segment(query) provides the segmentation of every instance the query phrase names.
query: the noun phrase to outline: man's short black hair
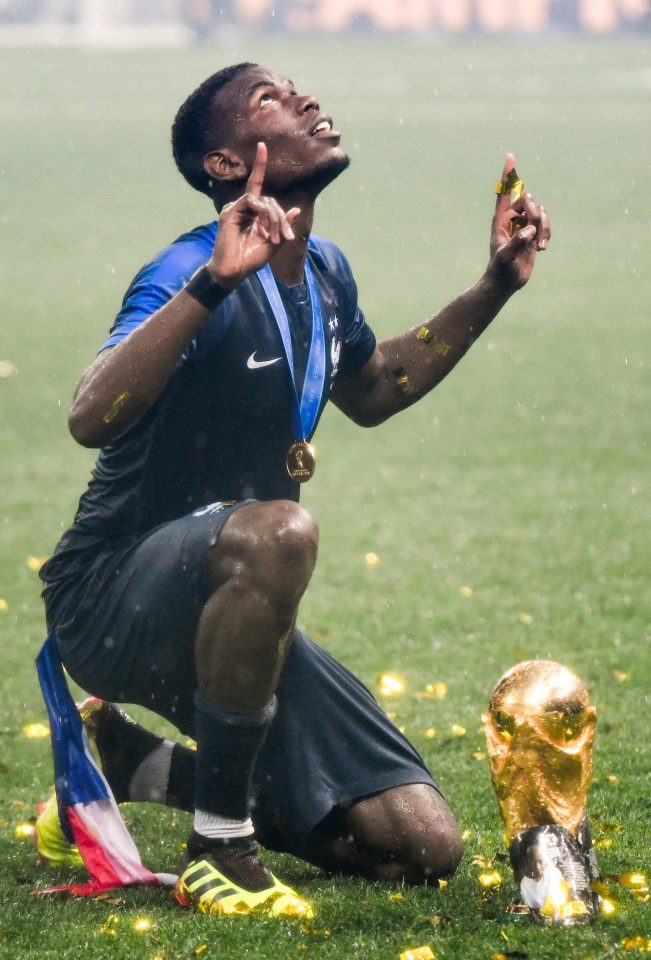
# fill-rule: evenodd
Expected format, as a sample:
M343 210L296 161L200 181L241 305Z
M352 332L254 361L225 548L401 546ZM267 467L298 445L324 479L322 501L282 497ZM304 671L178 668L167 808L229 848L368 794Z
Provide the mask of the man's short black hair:
M256 67L257 64L243 62L222 69L205 80L184 102L177 113L172 128L172 146L175 162L180 172L192 187L214 199L216 198L216 186L205 171L203 165L204 158L209 151L219 145L215 142L219 132L219 119L214 116L211 108L214 96L223 86L244 70Z

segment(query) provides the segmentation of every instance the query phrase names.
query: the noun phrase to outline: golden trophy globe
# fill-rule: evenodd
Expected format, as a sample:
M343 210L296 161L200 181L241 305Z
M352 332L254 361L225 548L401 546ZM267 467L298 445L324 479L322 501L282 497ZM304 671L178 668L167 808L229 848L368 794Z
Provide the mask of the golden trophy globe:
M505 836L521 898L521 909L514 912L530 913L534 919L566 925L591 920L597 907L591 883L599 875L585 812L592 767L592 749L596 725L596 710L582 681L568 668L553 661L539 660L520 663L505 673L494 688L487 713L482 716L493 784L505 826Z

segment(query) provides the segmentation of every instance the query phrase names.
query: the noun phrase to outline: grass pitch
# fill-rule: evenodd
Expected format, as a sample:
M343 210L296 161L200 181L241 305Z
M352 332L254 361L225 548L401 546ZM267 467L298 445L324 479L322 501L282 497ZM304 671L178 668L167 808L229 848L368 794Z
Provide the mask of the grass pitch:
M604 872L648 868L649 778L649 411L648 262L651 198L647 186L651 131L649 45L643 41L594 43L324 41L298 39L242 42L239 47L138 54L3 50L0 288L3 300L0 357L16 370L0 380L2 475L0 618L3 667L0 686L0 958L293 958L394 960L406 948L427 944L445 960L489 960L494 954L535 959L617 957L624 937L651 934L648 909L621 889L615 914L586 929L544 930L505 922L512 891L497 808L482 750L479 719L495 680L522 658L550 657L568 664L587 681L600 714L590 806ZM74 383L102 341L131 275L154 251L191 225L211 219L210 209L179 180L169 156L168 132L173 111L197 82L220 65L255 58L290 75L300 89L314 90L335 117L355 162L321 200L316 229L342 244L357 276L361 303L379 336L417 322L478 277L485 264L495 181L506 149L516 151L519 171L552 212L555 236L528 289L516 297L444 385L415 408L374 431L362 432L331 409L318 432L319 471L303 497L321 523L322 543L317 573L301 611L301 624L375 688L378 673L394 669L406 677L408 691L388 704L434 770L468 838L465 862L446 890L398 890L358 881L334 880L291 858L269 857L272 867L314 901L318 917L311 927L257 920L216 923L183 913L159 890L122 891L114 902L37 899L30 892L57 879L36 867L30 846L14 834L52 782L48 741L25 739L23 724L45 719L32 663L44 635L38 581L27 560L46 556L69 521L92 462L67 436L64 418ZM186 816L133 805L126 812L148 865L172 869L189 823ZM482 896L473 857L497 858L503 886ZM444 700L418 700L413 693L438 680L448 685ZM143 915L153 924L141 933L132 926Z

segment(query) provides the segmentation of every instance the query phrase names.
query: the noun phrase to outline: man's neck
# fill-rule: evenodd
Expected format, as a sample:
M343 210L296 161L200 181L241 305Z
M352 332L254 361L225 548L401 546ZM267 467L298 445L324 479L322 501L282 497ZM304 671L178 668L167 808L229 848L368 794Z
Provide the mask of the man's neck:
M297 206L302 210L292 226L296 240L284 242L273 256L270 265L275 278L285 284L290 285L301 283L303 279L309 237L312 227L314 212L314 197L294 195L290 198L284 197L277 199L285 211Z

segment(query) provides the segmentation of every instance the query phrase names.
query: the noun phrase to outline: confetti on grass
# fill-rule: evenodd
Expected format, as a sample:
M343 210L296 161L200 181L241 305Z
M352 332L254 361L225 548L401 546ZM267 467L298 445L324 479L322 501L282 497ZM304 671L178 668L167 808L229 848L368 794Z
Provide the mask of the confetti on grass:
M621 942L621 946L626 950L638 950L644 952L651 952L651 937L646 937L638 934L631 937L624 938Z
M478 881L484 890L489 890L496 889L500 887L502 883L502 876L498 871L494 870L495 871L489 871L479 874Z
M447 692L447 686L444 682L439 681L427 684L424 690L418 691L414 694L415 698L421 700L430 700L445 699Z
M23 726L23 735L29 739L43 739L49 736L49 727L41 723L28 723Z
M400 960L434 960L435 954L430 946L425 945L418 947L410 948L400 954Z
M396 674L386 673L379 676L378 680L379 690L380 694L384 696L396 696L404 693L406 686L406 682L403 677Z
M32 839L35 834L35 821L26 821L16 825L15 830L15 836L20 839Z

